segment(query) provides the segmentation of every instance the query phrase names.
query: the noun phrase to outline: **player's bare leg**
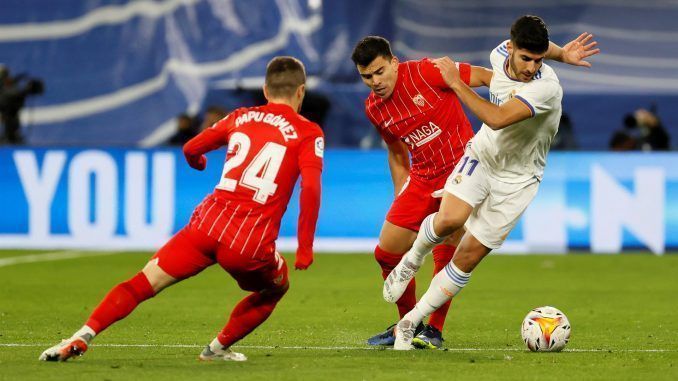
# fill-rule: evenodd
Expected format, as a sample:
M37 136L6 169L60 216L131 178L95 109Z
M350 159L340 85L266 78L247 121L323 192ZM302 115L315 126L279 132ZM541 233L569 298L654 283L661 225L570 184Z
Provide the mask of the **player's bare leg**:
M150 260L145 266L142 271L148 280L153 290L156 295L161 291L166 288L180 281L171 276L161 268L159 266L156 260Z
M382 227L379 238L379 246L386 251L397 253L397 252L404 253L409 249L417 236L417 232L393 224L387 221L385 221Z
M491 250L478 241L471 233L467 232L464 236L453 259L444 270L438 273L433 279L427 291L422 297L413 310L407 313L396 326L396 338L393 349L400 350L407 350L412 349L412 341L414 334L412 327L416 327L423 319L439 308L459 293L468 282L472 271Z
M386 301L393 303L398 301L420 267L426 257L436 245L441 243L450 235L462 227L472 212L472 207L465 202L445 191L439 211L426 217L423 221L416 239L412 246L399 263L385 280L383 290L383 296Z
M39 360L46 361L65 361L72 357L83 355L87 350L91 342L97 334L115 322L129 315L139 303L155 295L165 288L173 284L177 281L158 266L157 261L151 260L137 275L125 282L121 283L113 288L94 311L85 325L69 338L54 346L47 349L39 356Z

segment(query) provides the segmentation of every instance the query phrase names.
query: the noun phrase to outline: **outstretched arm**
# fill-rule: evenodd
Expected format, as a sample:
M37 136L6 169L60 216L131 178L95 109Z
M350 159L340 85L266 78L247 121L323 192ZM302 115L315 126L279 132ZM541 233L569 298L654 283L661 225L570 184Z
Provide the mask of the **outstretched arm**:
M469 87L479 87L484 86L489 88L490 84L493 74L492 70L490 70L484 67L478 66L471 66L470 78Z
M493 130L498 130L531 117L532 112L528 106L519 99L515 98L499 106L492 103L483 98L476 93L459 78L458 71L454 62L448 56L434 61L435 66L439 68L446 82L455 92L458 98L484 123Z
M301 177L300 210L298 222L298 248L296 253L295 268L301 270L307 269L313 262L313 244L317 220L319 212L321 195L321 169L313 166L309 166L301 169Z
M600 53L600 49L596 48L597 44L597 41L592 41L593 35L587 32L584 32L575 39L571 41L561 48L561 47L551 41L546 54L546 58L576 66L591 67L591 63L586 60L587 58L596 54Z

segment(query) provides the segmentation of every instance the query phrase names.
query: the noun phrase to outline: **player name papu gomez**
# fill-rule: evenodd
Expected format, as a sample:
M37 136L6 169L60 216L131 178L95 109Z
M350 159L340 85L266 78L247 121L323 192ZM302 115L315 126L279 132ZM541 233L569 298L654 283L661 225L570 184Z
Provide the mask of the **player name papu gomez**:
M296 139L298 136L294 127L283 116L275 114L256 111L250 111L243 114L237 118L235 123L237 127L245 123L252 122L252 121L265 123L276 127L282 134L286 142L292 139Z

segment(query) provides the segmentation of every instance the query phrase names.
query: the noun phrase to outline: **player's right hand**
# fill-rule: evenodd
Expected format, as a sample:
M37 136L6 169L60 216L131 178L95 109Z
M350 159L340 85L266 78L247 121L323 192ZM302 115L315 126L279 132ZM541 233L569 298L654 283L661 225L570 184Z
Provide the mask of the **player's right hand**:
M197 159L195 158L190 159L192 160L188 160L189 165L193 168L201 171L205 169L207 164L207 159L205 155L203 154L204 155L200 155Z
M460 76L459 71L455 62L449 57L445 56L446 57L439 58L432 60L435 67L439 69L444 80L446 84L450 87L454 86L454 83L461 80Z

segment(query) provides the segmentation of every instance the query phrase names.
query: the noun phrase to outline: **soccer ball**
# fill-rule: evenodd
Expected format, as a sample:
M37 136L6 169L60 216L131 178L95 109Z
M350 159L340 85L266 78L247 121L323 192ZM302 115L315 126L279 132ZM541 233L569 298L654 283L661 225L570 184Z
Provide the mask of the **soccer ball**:
M530 351L557 352L562 350L568 342L571 331L571 327L568 319L565 314L556 308L548 306L536 308L529 312L522 322L521 335L525 343Z

